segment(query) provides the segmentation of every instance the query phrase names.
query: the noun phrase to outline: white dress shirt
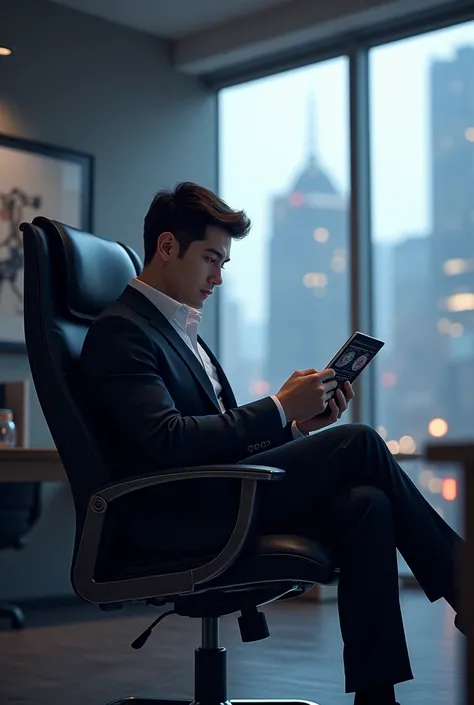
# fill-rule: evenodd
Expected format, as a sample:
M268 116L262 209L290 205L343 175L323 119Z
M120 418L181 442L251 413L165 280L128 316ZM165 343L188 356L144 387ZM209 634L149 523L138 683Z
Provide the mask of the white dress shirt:
M221 398L222 386L219 380L217 371L209 356L199 343L198 338L198 329L202 316L200 312L184 304L181 304L170 297L138 279L134 276L128 283L149 299L152 304L158 309L169 322L194 354L204 368L211 382L222 413L226 410ZM271 396L278 409L283 427L287 425L287 418L280 402L275 395ZM292 434L295 439L304 436L293 421L292 428Z

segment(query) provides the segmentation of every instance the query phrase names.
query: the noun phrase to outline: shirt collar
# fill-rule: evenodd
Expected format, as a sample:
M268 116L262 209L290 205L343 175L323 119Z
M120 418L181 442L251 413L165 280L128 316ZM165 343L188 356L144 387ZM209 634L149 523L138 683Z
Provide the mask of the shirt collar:
M202 316L199 311L184 304L181 304L172 298L135 277L134 276L128 284L138 290L152 302L170 323L173 319L186 330L190 324L199 324L201 320Z

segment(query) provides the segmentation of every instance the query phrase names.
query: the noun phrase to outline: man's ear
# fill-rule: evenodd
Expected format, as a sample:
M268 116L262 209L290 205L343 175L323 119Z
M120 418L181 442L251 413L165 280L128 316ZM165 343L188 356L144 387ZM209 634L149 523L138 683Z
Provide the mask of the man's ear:
M165 261L169 261L172 255L173 247L176 242L173 233L166 231L162 233L161 232L157 240L157 245L155 253L155 256L158 256L161 260Z

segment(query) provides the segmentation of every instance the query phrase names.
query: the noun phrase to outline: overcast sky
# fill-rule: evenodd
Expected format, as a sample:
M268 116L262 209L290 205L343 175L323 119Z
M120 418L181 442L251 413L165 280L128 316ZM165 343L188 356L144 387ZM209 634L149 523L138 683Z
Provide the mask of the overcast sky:
M308 149L309 95L314 95L316 144L320 162L343 193L347 194L349 185L348 82L348 62L344 57L227 89L220 93L220 193L232 207L245 209L253 220L254 228L248 239L233 246L232 261L228 266L228 294L240 301L249 319L259 320L265 315L267 282L267 254L271 223L269 215L272 196L287 191L304 163ZM453 58L458 47L474 44L474 22L461 25L377 48L371 51L371 107L372 135L373 237L379 241L397 240L414 233L427 233L430 227L429 68L433 60ZM248 287L242 285L242 277L253 288L250 296Z

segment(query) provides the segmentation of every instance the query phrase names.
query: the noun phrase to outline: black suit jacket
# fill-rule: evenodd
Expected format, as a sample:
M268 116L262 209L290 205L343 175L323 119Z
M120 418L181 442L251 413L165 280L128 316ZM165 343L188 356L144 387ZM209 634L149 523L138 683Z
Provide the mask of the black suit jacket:
M95 320L87 333L80 360L80 371L86 407L93 421L96 435L109 461L112 478L126 477L167 468L209 464L235 463L261 450L272 448L291 440L291 425L283 427L278 409L270 397L238 407L230 385L218 361L201 338L199 342L209 355L217 370L222 387L222 398L227 411L222 413L207 373L197 358L163 315L140 291L128 286L118 300ZM165 489L142 492L139 499L140 513L146 516L146 525L150 530L150 517L162 516L162 525L169 527L170 516L181 517L174 522L174 528L199 523L201 534L207 536L207 544L213 533L212 527L225 526L227 513L234 514L239 484L235 481L212 482L201 480L184 483L174 483ZM155 533L162 530L155 521Z

